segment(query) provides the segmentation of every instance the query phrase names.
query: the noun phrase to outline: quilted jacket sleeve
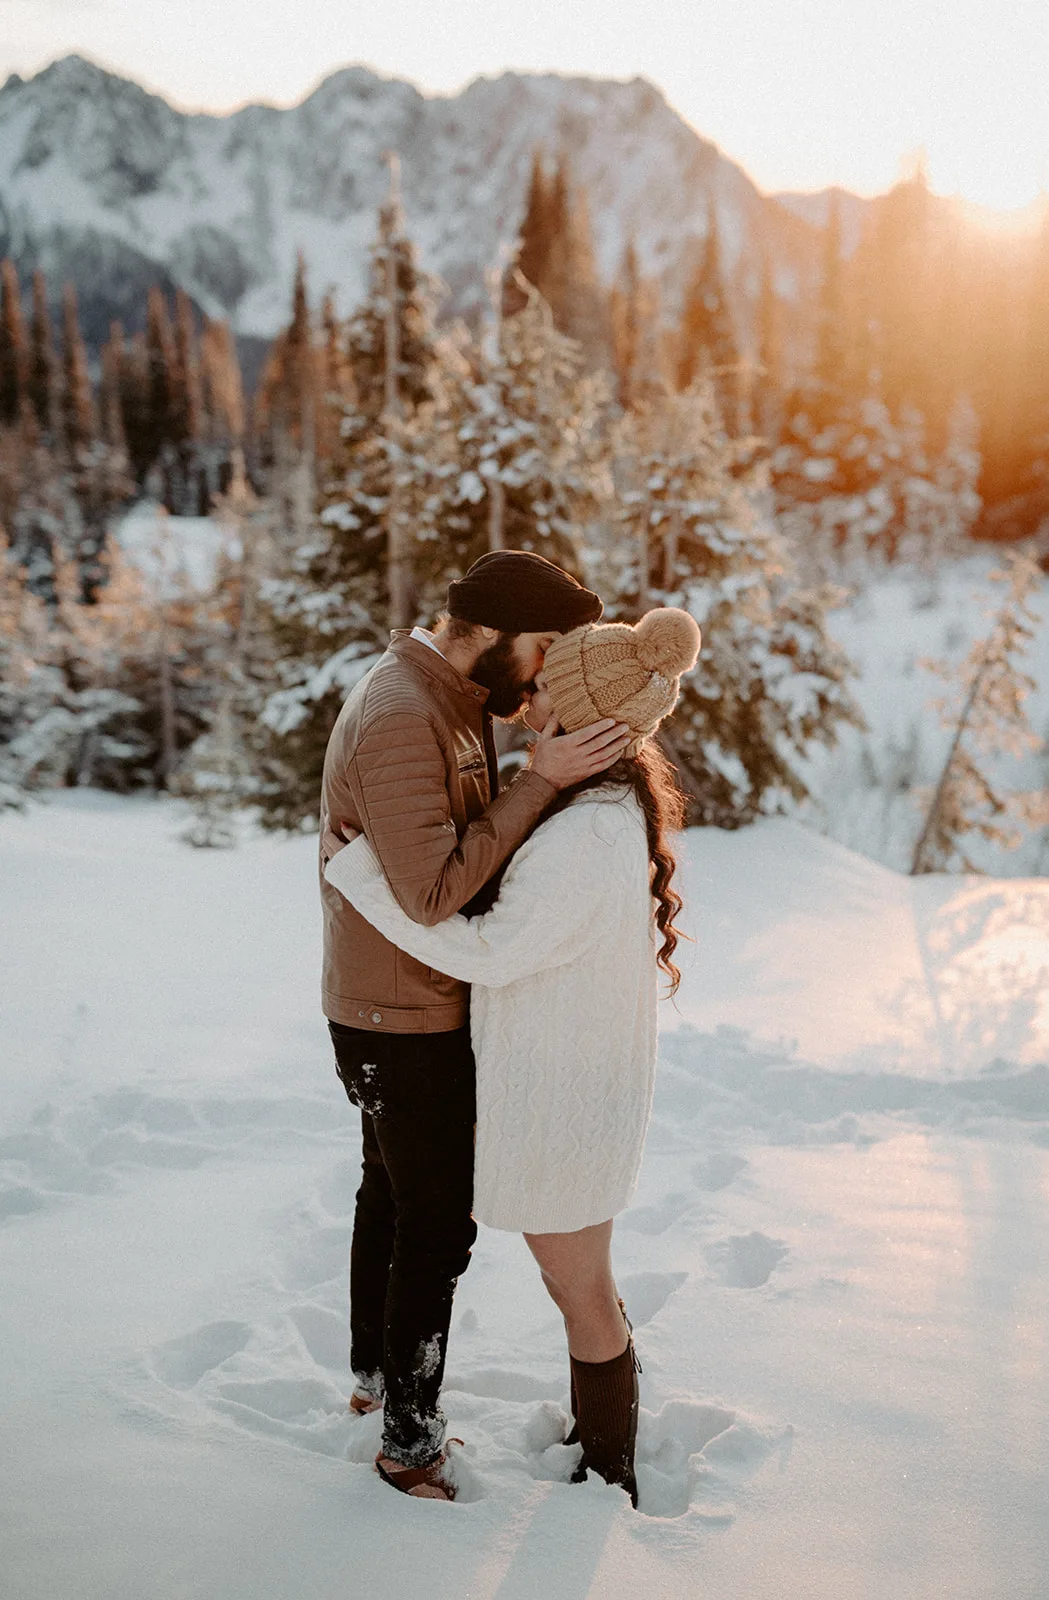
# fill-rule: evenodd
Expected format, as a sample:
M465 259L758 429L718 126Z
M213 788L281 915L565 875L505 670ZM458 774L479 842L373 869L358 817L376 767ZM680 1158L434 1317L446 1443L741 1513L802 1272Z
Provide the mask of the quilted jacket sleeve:
M567 809L541 827L517 852L504 878L497 903L486 915L470 920L456 915L434 927L420 927L403 913L389 888L375 853L363 836L336 854L327 865L326 877L386 938L418 960L464 981L497 988L576 959L608 935L608 916L617 902L617 888L631 870L623 852L643 853L646 847L640 829L627 818L613 819L613 831L595 826L591 807L581 806Z
M557 791L541 775L526 771L457 839L447 794L445 760L432 723L418 711L389 711L364 732L357 743L349 778L363 827L398 905L416 924L433 925L456 913L497 871L531 831Z

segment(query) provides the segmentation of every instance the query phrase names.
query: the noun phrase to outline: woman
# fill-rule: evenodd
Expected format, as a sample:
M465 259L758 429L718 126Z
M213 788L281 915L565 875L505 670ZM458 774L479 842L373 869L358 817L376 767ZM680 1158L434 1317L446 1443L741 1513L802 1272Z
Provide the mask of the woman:
M638 1413L637 1360L610 1266L612 1220L634 1193L650 1111L656 1051L657 962L677 988L675 916L682 904L671 886L674 863L665 834L683 823L683 805L670 766L649 737L677 701L680 675L696 664L701 632L687 612L667 608L649 613L637 626L590 624L562 636L549 648L526 721L537 732L554 720L569 733L610 715L629 725L634 738L614 768L563 794L510 862L493 909L471 921L460 915L432 928L418 925L401 910L365 837L332 856L326 877L384 936L418 960L472 984L471 1031L478 1066L474 1211L487 1226L523 1233L567 1328L576 1429L583 1450L578 1480L591 1468L635 1497L634 1452ZM407 1491L452 1498L436 1463L434 1472Z

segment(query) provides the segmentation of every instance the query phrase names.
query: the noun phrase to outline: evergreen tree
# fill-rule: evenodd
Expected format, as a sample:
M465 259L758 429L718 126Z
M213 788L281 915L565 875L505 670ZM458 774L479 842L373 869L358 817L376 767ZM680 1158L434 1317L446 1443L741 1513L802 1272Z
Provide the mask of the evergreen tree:
M533 154L531 171L519 233L519 243L516 261L517 269L526 281L542 293L551 246L551 212L549 188L541 149L537 148ZM522 289L512 273L506 279L504 313L511 316L522 309L527 302L527 292Z
M134 640L141 636L142 611L136 602L138 584L130 573L115 572L103 604L87 606L81 602L79 576L71 559L55 545L53 602L47 607L31 592L0 538L0 806L21 804L27 792L73 784L89 784L124 790L142 781L141 764L149 749L137 726L144 707L121 686Z
M1044 792L1003 796L982 766L979 757L1002 754L1021 755L1035 750L1041 743L1029 725L1024 703L1036 685L1022 663L1040 621L1029 603L1042 576L1036 563L1026 554L1009 552L1005 566L991 576L1008 590L994 614L990 633L972 648L961 668L941 661L922 663L960 690L960 705L957 693L935 704L946 726L953 730L948 753L912 858L912 874L950 870L956 862L964 872L980 871L966 853L963 841L971 832L1004 848L1014 848L1020 841L1019 821L1049 822L1049 806Z
M155 286L148 293L145 347L143 410L137 441L148 472L155 467L161 476L160 492L165 503L170 505L172 497L172 462L173 442L177 435L175 377L177 356L167 303L162 290Z
M26 570L14 559L4 533L0 528L0 811L22 807L34 766L34 730L39 728L53 707L61 690L58 675L47 666L47 620L43 601L28 588Z
M28 384L29 353L22 313L19 281L14 262L6 257L0 264L0 426L15 426L19 420L23 401L27 398Z
M832 744L842 723L860 724L859 712L848 691L849 663L826 633L826 611L838 596L828 588L801 589L783 541L759 508L759 482L740 445L724 438L710 385L697 387L621 420L616 443L618 524L607 544L598 584L612 614L634 617L661 603L684 606L700 621L705 640L697 670L682 685L682 700L662 735L690 796L693 821L732 827L753 819L778 793L805 798L804 757L813 742Z
M77 453L90 447L95 438L93 396L88 370L86 349L80 330L75 286L68 282L63 293L62 433L65 448L71 458L76 459Z
M618 279L612 291L611 310L613 359L619 402L625 411L667 394L670 388L666 364L658 283L643 280L635 245L632 239L627 244Z
M45 278L39 270L33 273L33 312L30 335L30 349L28 383L28 395L40 429L46 440L50 440L54 435L58 411L58 371Z
M676 378L679 391L688 390L699 378L711 381L725 428L734 435L740 428L739 356L732 316L722 272L719 233L714 205L712 201L708 208L708 226L698 264L686 294L679 334Z
M981 462L977 444L978 426L974 410L965 396L957 401L951 415L948 437L939 457L923 451L921 419L912 413L904 430L910 459L922 468L902 480L904 526L897 547L900 557L918 566L927 581L922 603L933 604L938 598L937 581L946 562L964 556L971 547L972 531L983 504L977 491Z
M342 416L353 398L353 382L345 343L344 326L337 316L334 295L329 289L322 303L321 320L323 343L320 351L319 400L316 417L317 455L321 462L331 462L337 453Z
M278 827L296 827L315 816L324 751L331 726L347 691L387 642L391 603L391 533L396 533L405 552L413 556L433 534L430 473L420 441L420 413L433 407L440 378L431 283L420 273L395 193L382 209L372 254L370 294L345 325L345 349L353 381L353 397L345 406L338 446L321 491L317 513L303 516L298 527L282 508L277 518L291 530L276 573L262 585L262 611L277 663L278 681L262 715L269 738L261 753L269 774L259 798L264 823ZM271 491L279 507L290 497L276 468L271 475ZM388 313L393 284L393 328Z
M200 448L202 440L202 402L199 351L192 302L183 289L176 291L176 311L174 333L174 361L171 386L172 415L172 441L178 465L177 508L185 514L206 513L207 499L201 480Z
M101 353L102 374L99 395L100 435L107 447L125 460L129 457L122 405L122 365L124 358L123 330L119 322L113 322L110 328L110 338Z
M135 334L129 342L119 321L111 324L108 359L117 375L119 392L120 416L132 476L137 485L144 486L147 474L154 461L155 437L149 410L149 366L145 334Z
M550 306L557 330L580 344L585 364L591 368L607 368L612 362L612 334L608 299L597 275L587 197L582 187L572 183L566 155L561 158L550 181L545 176L541 153L536 151L519 238L517 269L525 280L542 295ZM512 274L505 287L504 312L508 317L517 314L526 304L527 292Z
M240 491L246 477L246 420L243 382L234 336L227 322L206 319L201 338L200 359L203 432L206 443L206 472L210 497Z
M872 557L891 561L900 558L920 564L928 574L948 552L961 550L979 511L974 475L980 468L971 433L971 411L960 405L956 414L956 432L942 456L930 456L925 443L923 418L908 408L896 424L883 403L872 398L857 404L846 400L834 420L820 427L804 392L790 397L783 439L772 458L771 480L776 517L805 573L820 575L867 567Z
M193 819L184 837L198 847L228 847L236 842L236 813L256 800L268 788L274 770L268 756L265 729L260 738L259 715L268 688L272 686L272 659L259 605L259 588L273 556L272 508L258 498L242 476L215 503L215 518L226 535L226 548L208 607L213 645L210 672L214 688L204 730L180 762L176 788L193 803Z
M423 609L431 614L442 602L449 578L459 576L490 547L533 550L579 576L582 562L579 531L597 512L594 464L604 392L600 381L582 376L579 346L556 331L550 310L536 291L521 280L526 309L502 320L491 348L465 352L465 361L456 369L446 351L445 380L437 406L413 440L429 535L416 554Z
M25 569L29 590L50 605L55 603L56 551L72 555L80 551L84 532L82 512L74 491L75 476L68 459L51 450L41 437L32 410L27 410L19 427L0 431L0 525L6 529L16 565Z

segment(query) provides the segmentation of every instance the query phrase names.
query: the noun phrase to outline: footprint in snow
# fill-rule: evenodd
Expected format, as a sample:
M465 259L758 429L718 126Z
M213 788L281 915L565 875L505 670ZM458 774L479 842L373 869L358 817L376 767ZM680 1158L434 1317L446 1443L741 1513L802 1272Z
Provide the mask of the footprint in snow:
M247 1323L229 1320L206 1324L185 1335L157 1345L152 1349L152 1364L157 1376L170 1386L186 1390L198 1384L204 1376L243 1351L251 1339L252 1329Z
M634 1207L628 1210L617 1222L618 1229L656 1236L669 1230L691 1206L693 1200L686 1193L674 1192L666 1196L658 1205Z
M354 1418L347 1410L345 1320L315 1302L299 1302L268 1332L234 1320L214 1322L153 1348L151 1365L156 1378L178 1391L190 1392L245 1434L272 1438L289 1446L369 1468L381 1443L382 1414ZM570 1424L562 1400L549 1393L560 1386L527 1373L490 1366L448 1376L443 1397L451 1432L467 1442L451 1451L452 1471L462 1502L478 1501L494 1490L505 1493L517 1475L523 1488L536 1480L569 1487L581 1448L564 1444ZM724 1405L678 1398L666 1401L657 1412L640 1411L636 1462L641 1514L657 1518L695 1517L699 1523L722 1524L733 1520L739 1489L778 1447L782 1453L790 1431L771 1429ZM640 1274L633 1281L634 1300L649 1302L634 1309L655 1315L682 1275Z
M134 1169L194 1170L211 1159L249 1145L284 1148L295 1138L312 1146L329 1143L341 1151L353 1137L345 1124L333 1116L331 1096L186 1098L124 1085L61 1108L49 1103L39 1107L22 1130L0 1137L0 1222L27 1217L78 1196L102 1193L118 1187ZM332 1218L349 1216L359 1177L350 1161L338 1164L318 1197Z
M320 1367L338 1374L344 1379L349 1370L348 1326L346 1317L325 1306L312 1302L290 1306L287 1315L297 1330L305 1353Z
M636 1329L644 1327L652 1321L686 1280L689 1274L683 1272L671 1273L646 1272L629 1276L620 1280L618 1286L626 1307L627 1314Z
M768 1280L771 1274L789 1252L784 1244L756 1231L744 1236L731 1236L712 1245L707 1252L707 1257L719 1281L726 1286L752 1289L763 1286Z

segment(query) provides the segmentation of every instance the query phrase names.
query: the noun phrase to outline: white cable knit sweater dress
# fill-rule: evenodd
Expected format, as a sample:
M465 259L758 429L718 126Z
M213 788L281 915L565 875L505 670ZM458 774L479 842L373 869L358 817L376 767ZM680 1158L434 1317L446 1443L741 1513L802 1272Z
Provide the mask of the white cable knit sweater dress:
M478 1219L493 1228L537 1233L568 1232L612 1218L634 1193L651 1106L656 1050L656 963L649 861L643 816L631 791L606 789L589 792L536 829L511 859L494 909L472 921L457 915L432 928L417 925L398 906L370 844L361 836L330 860L325 876L384 935L418 960L472 984L471 1029L477 1064L478 1109L474 1210Z

